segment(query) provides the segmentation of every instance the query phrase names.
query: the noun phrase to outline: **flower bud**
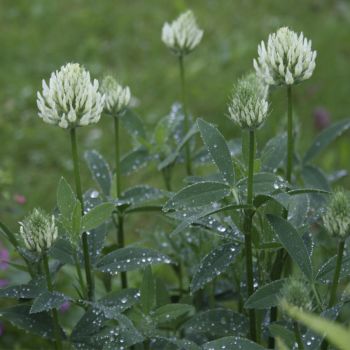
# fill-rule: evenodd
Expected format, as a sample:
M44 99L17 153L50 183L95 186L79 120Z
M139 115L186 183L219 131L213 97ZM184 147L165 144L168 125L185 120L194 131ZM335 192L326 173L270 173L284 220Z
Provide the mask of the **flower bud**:
M54 215L50 216L40 209L34 209L32 213L20 223L20 234L23 239L26 248L32 251L39 253L48 250L56 239L58 234L58 230L56 225Z
M162 40L168 48L169 47L176 55L184 55L190 53L200 42L202 38L203 34L203 30L199 29L192 11L188 10L182 14L175 20L171 23L165 23L162 29Z
M98 90L99 84L96 79L91 82L90 73L78 64L74 63L69 63L59 69L61 70L52 73L48 84L43 80L42 84L43 90L37 93L37 104L39 111L39 116L46 123L57 125L63 128L73 128L79 126L83 126L98 122L104 107L104 96Z
M290 278L284 284L280 292L280 304L287 303L295 306L306 311L310 311L312 308L311 298L310 295L310 291L306 282L306 281L298 279Z
M258 59L253 62L258 76L265 81L266 84L273 85L290 85L298 83L311 77L315 67L315 62L317 53L311 49L311 41L304 37L303 33L297 34L286 27L282 27L275 33L269 35L267 45L262 41L258 48Z
M106 76L103 80L101 86L101 91L105 97L105 111L111 115L116 116L123 112L130 102L131 96L130 90L128 86L122 87L114 78L110 76Z
M341 190L336 190L331 196L326 212L323 217L324 226L328 233L333 236L339 238L343 240L347 238L350 234L350 202L348 196Z
M237 82L234 88L233 94L229 103L228 109L229 111L229 117L243 129L256 129L264 122L267 116L269 106L267 101L268 87L254 74L250 74Z

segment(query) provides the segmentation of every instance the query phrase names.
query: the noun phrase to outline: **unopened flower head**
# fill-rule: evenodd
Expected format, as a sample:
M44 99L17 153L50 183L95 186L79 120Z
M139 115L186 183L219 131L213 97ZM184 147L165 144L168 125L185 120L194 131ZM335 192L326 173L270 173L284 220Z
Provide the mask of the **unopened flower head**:
M77 63L69 63L52 73L48 85L44 79L42 83L43 91L37 93L37 104L39 111L39 117L43 119L46 123L57 125L63 128L73 128L79 126L83 126L98 122L104 107L104 97L98 90L99 84L96 79L91 82L90 73Z
M234 88L233 94L230 100L228 108L229 112L229 117L243 129L256 129L264 122L267 116L269 105L267 100L268 88L255 74L250 74L238 81Z
M130 90L128 86L124 87L119 84L112 76L108 76L103 79L101 86L101 91L105 97L105 111L110 114L116 116L123 112L130 102L131 96Z
M20 223L20 233L25 245L27 249L39 253L48 250L56 239L58 234L58 230L56 225L54 216L49 215L40 209L34 209L32 213Z
M303 33L298 34L286 27L282 27L275 33L269 35L267 45L262 41L258 48L258 59L254 61L254 66L258 76L270 85L290 85L298 83L311 77L315 68L315 62L317 53L311 49L311 41L304 37Z
M331 196L325 215L323 216L323 220L324 226L329 234L333 236L337 237L341 239L346 239L350 234L350 201L346 193L341 190L336 190Z
M172 51L178 55L184 55L190 53L200 42L203 36L203 30L199 29L194 15L192 11L188 10L180 15L178 18L171 23L165 23L162 29L162 40Z
M306 311L310 311L312 309L312 305L310 295L310 291L308 285L306 281L300 279L290 278L284 284L280 292L279 300L280 304L286 303L297 307L302 309Z

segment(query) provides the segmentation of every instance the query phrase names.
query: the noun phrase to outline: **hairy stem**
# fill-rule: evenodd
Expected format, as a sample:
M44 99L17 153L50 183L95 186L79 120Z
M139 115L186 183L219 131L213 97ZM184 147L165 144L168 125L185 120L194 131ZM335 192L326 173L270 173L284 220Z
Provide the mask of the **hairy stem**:
M294 333L295 335L296 341L298 345L298 349L300 350L304 350L304 346L301 335L300 328L298 322L293 322Z
M121 181L120 153L120 145L119 141L120 137L119 126L119 116L115 116L114 118L115 146L115 166L116 194L117 198L120 198L122 190ZM123 215L117 207L118 226L117 227L117 240L118 248L123 248L125 244L124 235L124 219ZM124 271L120 273L121 279L121 285L123 289L127 287L127 275Z
M61 350L62 348L62 342L60 333L60 329L58 320L58 316L57 309L53 308L51 312L52 314L54 331L55 339L55 347L57 350ZM43 266L47 284L47 287L49 292L53 292L53 285L51 279L49 268L48 258L46 253L44 253L42 259L43 257Z
M189 118L187 110L187 101L186 86L185 75L184 56L180 54L179 59L180 72L181 84L182 102L184 117L184 127L185 135L189 130ZM191 156L190 145L189 140L185 145L186 167L187 175L192 175L192 169Z
M76 135L76 129L72 128L70 131L71 140L72 156L74 167L75 186L78 200L80 201L82 210L82 214L84 215L84 204L82 192L80 173L79 162L78 149ZM85 270L87 285L87 292L89 301L94 299L94 282L91 269L89 250L88 244L87 233L83 231L82 238L82 242L84 261Z
M335 271L334 272L333 280L331 289L330 300L329 298L328 308L330 308L334 306L336 301L336 296L338 285L341 268L344 250L345 243L343 239L339 242L338 249L337 258Z
M293 128L293 119L292 98L292 86L288 84L287 89L287 95L288 113L287 134L288 138L287 143L287 161L286 174L286 178L288 182L291 182L292 177L293 161L294 149Z
M245 237L245 247L246 269L246 278L247 282L248 296L252 295L254 292L253 260L252 249L252 224L253 213L251 209L247 209L245 212L244 224L243 225ZM247 192L247 204L252 206L253 202L253 182L254 168L255 146L255 134L254 130L249 130L249 158L248 169ZM256 314L254 309L249 309L250 332L250 336L253 341L257 341L256 322Z

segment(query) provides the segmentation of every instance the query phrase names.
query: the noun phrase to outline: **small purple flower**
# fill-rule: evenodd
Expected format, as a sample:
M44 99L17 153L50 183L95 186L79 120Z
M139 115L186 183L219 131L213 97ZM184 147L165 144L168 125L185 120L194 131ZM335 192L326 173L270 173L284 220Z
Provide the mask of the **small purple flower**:
M69 310L70 306L70 302L69 301L65 301L61 306L60 308L60 312L64 313Z
M2 247L0 247L0 270L6 270L8 267L9 258L9 254L8 250Z
M313 111L314 125L315 129L319 131L321 131L329 126L331 121L330 113L323 107L318 107Z
M0 336L2 336L4 332L4 327L2 323L0 323Z
M16 203L20 205L24 205L27 201L26 197L23 195L19 194L15 194L14 199Z

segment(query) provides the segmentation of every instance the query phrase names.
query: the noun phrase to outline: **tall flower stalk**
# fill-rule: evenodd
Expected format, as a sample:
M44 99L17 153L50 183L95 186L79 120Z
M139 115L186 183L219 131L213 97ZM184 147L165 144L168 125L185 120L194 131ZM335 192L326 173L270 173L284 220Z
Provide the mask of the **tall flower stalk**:
M253 207L254 191L254 160L256 151L255 148L255 131L266 119L268 111L268 105L267 98L268 90L266 85L252 73L239 81L234 88L234 92L229 104L229 117L244 130L248 130L249 142L247 172L247 195L246 202L248 206ZM245 239L245 253L246 275L248 297L254 293L254 279L253 256L252 238L253 232L253 219L254 211L250 208L244 212L243 228ZM251 340L257 341L258 336L256 318L256 314L254 309L249 309L250 333Z
M32 213L20 223L20 234L27 249L42 257L43 267L46 279L48 291L52 293L54 291L49 268L48 256L47 253L58 236L58 230L56 225L54 216L50 216L40 209L34 209ZM57 310L54 308L51 313L52 313L55 342L55 348L58 350L62 349L61 333L58 318Z
M82 214L84 215L84 204L81 183L79 160L78 149L76 135L76 129L72 128L70 131L71 145L72 155L74 170L75 188L76 188L77 197L81 205ZM87 296L89 300L94 300L94 279L92 273L90 259L89 247L87 233L83 232L81 237L82 241L83 254L87 287Z
M101 86L101 90L105 97L105 112L113 117L114 123L115 170L115 176L116 196L118 200L121 196L122 192L121 174L120 151L120 119L126 108L130 104L131 95L129 87L122 87L111 75L104 78ZM116 211L117 221L117 242L119 248L123 248L125 244L124 229L124 217L122 212L117 207ZM127 288L127 273L123 270L121 273L121 284L122 288Z
M162 40L169 49L178 57L180 74L181 88L181 98L183 107L184 119L184 130L186 134L189 130L189 117L187 107L186 78L185 80L185 66L184 62L185 56L189 54L200 42L203 36L203 31L198 26L195 17L190 10L183 13L175 20L171 23L165 23L162 30ZM189 142L187 142L185 146L186 168L187 174L191 176L192 172L191 151Z
M258 48L258 57L253 63L258 76L267 84L273 86L287 86L288 108L287 135L288 133L287 149L286 178L289 182L292 180L294 147L293 132L292 90L292 86L310 78L312 75L316 65L315 63L317 54L311 47L311 41L304 37L303 33L298 34L286 27L282 27L274 33L270 34L266 44L262 41Z
M37 104L39 111L39 116L44 122L55 125L70 131L70 135L76 192L81 205L82 214L84 215L84 205L80 174L78 150L76 135L76 128L96 123L98 122L104 107L104 96L98 91L99 85L97 80L91 80L90 73L78 64L74 63L69 63L52 73L48 85L43 79L42 88L42 93L38 92L37 97ZM85 271L87 286L87 296L89 300L93 300L94 296L94 281L91 268L88 241L87 233L85 232L81 236L83 250Z

